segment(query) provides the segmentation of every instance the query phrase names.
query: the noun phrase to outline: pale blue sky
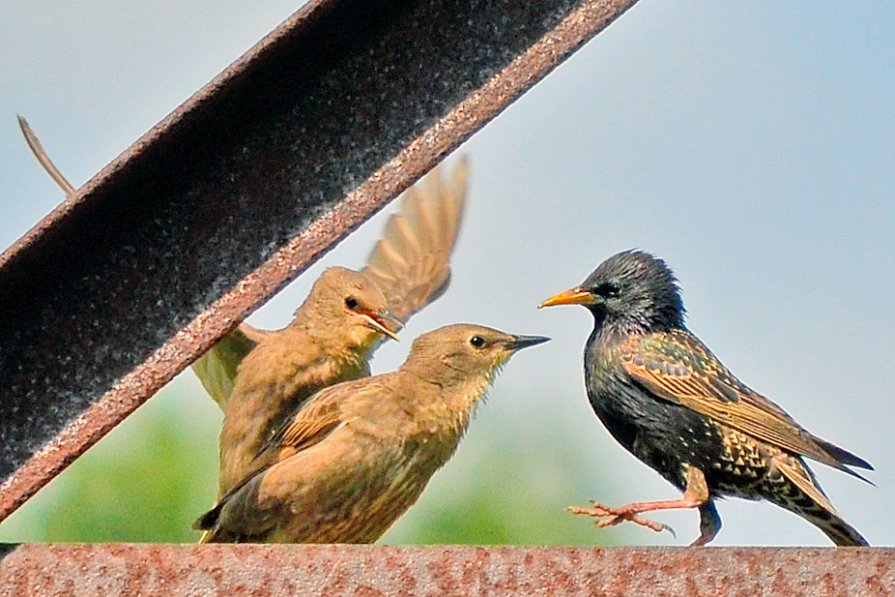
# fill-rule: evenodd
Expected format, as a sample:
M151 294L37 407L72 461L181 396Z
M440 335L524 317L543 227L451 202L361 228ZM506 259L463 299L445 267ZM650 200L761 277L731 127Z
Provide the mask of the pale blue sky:
M680 277L692 328L740 378L779 403L810 430L865 457L876 466L876 489L817 464L815 471L841 513L873 543L895 544L891 508L895 493L890 340L895 328L895 113L895 4L883 2L667 2L644 0L465 145L473 167L471 200L456 254L453 284L445 298L410 322L405 339L446 323L471 320L515 332L550 335L554 342L518 356L503 373L454 463L438 475L413 516L450 495L451 484L468 483L462 469L495 434L517 438L519 454L548 456L555 441L576 447L575 491L558 499L557 509L590 497L625 501L676 497L677 491L614 444L586 405L580 355L592 321L583 309L534 310L540 299L580 282L603 258L636 246L664 257ZM104 2L4 2L0 27L0 244L8 246L62 199L27 151L15 123L15 113L26 114L62 170L78 186L289 14L295 3L282 1ZM825 538L808 524L772 506L730 500L719 505L725 525L716 544L828 544ZM360 266L383 225L382 213L253 317L255 324L274 327L284 324L323 265ZM683 544L697 534L695 513L660 515L678 530L679 540L634 529L623 536L630 542ZM384 372L399 363L411 342L385 346L373 369ZM210 413L188 373L170 389L196 396L184 409Z

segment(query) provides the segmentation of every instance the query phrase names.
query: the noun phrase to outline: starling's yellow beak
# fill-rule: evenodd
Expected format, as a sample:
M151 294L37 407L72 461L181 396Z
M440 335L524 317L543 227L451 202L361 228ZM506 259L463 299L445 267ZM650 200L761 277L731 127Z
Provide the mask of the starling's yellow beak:
M357 313L364 321L367 326L376 331L383 334L396 341L400 341L397 333L403 326L402 322L388 312L379 312L375 313L367 310L358 310Z
M597 300L594 294L585 288L580 286L564 291L550 297L539 304L538 309L551 306L572 304L589 305L595 304Z

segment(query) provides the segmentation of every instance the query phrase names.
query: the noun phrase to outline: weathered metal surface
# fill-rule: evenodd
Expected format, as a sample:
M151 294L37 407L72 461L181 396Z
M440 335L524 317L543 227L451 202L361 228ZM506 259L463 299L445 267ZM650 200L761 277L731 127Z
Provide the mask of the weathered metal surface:
M417 1L319 0L307 5L117 158L0 257L0 477L0 521L229 330L509 104L637 0L421 0Z
M876 595L895 595L895 549L707 548L506 548L458 547L278 546L227 545L223 546L105 545L20 546L0 562L0 593L12 595L124 595L420 595L602 595L697 596Z

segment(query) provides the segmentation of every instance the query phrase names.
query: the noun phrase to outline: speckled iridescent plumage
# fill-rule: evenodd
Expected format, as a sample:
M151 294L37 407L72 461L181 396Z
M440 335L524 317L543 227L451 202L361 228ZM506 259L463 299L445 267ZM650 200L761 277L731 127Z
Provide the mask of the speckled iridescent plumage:
M605 527L628 519L658 531L665 526L636 516L643 512L674 508L698 508L701 515L701 533L695 544L702 545L712 540L722 526L712 500L721 496L768 500L801 516L819 527L836 545L866 545L865 539L839 516L802 459L807 457L859 477L849 467L872 468L866 461L809 433L774 403L739 381L683 323L684 309L675 277L663 261L640 251L626 251L607 259L579 286L544 301L541 305L583 304L591 311L596 322L585 351L585 376L589 400L597 415L618 442L684 492L684 499L611 508L597 505L575 511L604 519L599 524Z

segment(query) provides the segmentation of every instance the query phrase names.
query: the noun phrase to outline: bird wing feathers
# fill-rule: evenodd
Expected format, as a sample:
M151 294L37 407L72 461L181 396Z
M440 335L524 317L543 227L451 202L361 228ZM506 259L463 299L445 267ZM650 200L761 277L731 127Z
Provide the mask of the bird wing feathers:
M243 323L235 330L223 338L207 352L194 362L192 366L194 372L206 390L219 406L221 410L225 410L226 404L234 385L237 371L240 364L247 354L271 332L255 328L247 324Z
M273 466L324 441L335 431L344 425L350 414L346 414L346 404L354 400L361 399L366 395L381 391L381 387L370 378L359 381L347 382L325 388L316 393L308 402L298 408L262 448L259 452L258 457L277 450L276 458L259 470L255 470L221 497L215 507L197 520L193 525L193 529L209 531L200 540L200 544L217 540L217 533L225 531L218 529L220 518L228 502L239 497L240 492L251 483L258 483ZM261 534L265 522L259 519L253 532Z
M468 163L464 158L456 167L448 180L442 180L441 168L434 169L420 182L405 193L401 210L389 219L383 237L373 249L363 272L372 277L388 299L390 312L403 322L417 311L440 296L447 288L450 278L450 256L457 237L464 209L468 177Z
M827 496L825 495L811 475L804 464L795 459L779 454L773 461L775 467L801 491L807 495L817 504L832 514L840 516Z
M382 387L373 377L341 383L320 390L294 412L291 418L286 421L262 449L261 453L271 450L280 450L277 460L282 460L319 443L352 418L351 404L369 398L376 399L376 395L382 392Z
M866 461L813 435L803 428L774 403L750 389L732 375L700 341L685 330L634 337L625 344L620 355L622 366L633 381L644 387L657 397L683 406L759 440L769 443L789 452L810 458L862 478L844 465L873 469Z
M363 271L380 287L388 300L391 313L403 322L416 312L439 297L447 289L450 278L450 256L457 237L464 210L468 176L468 163L464 158L455 168L449 180L443 182L440 168L433 169L423 180L405 193L401 211L389 219L383 237L374 248ZM235 383L238 366L245 357L269 332L255 328L243 323L193 364L193 370L205 388L223 411Z
M340 386L336 385L318 392L309 402L304 405L288 420L284 424L261 452L271 449L280 449L279 461L283 459L319 443L343 423L342 410L342 402L345 397L343 392L332 391Z

